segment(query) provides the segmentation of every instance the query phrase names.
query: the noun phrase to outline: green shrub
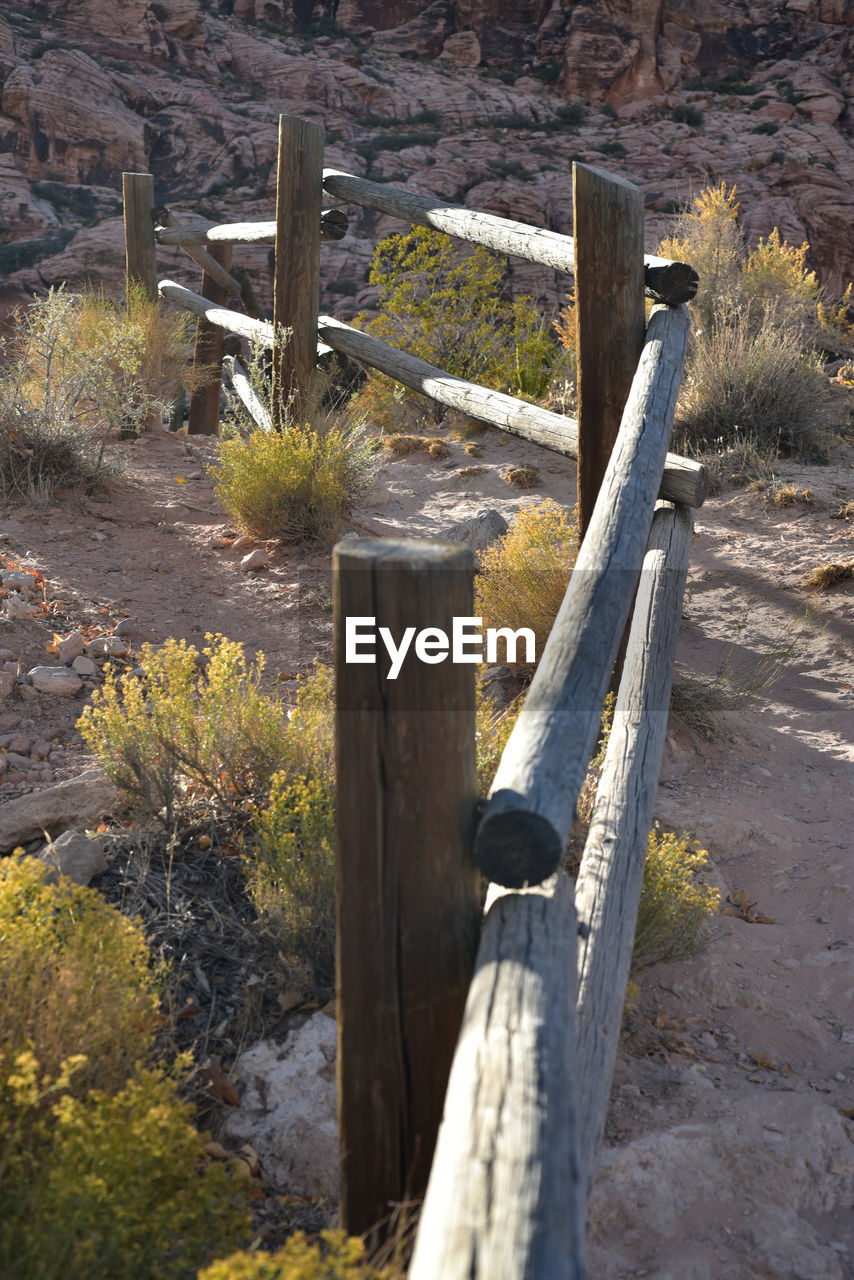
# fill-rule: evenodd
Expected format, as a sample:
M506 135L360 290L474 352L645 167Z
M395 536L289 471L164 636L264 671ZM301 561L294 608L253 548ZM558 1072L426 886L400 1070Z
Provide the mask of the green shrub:
M248 1219L222 1165L212 1163L201 1173L197 1170L204 1157L204 1139L193 1126L191 1108L177 1098L174 1083L160 1071L139 1071L114 1095L95 1089L82 1098L71 1093L75 1063L71 1059L54 1079L43 1073L34 1054L26 1051L4 1066L0 1088L0 1163L5 1191L0 1206L0 1271L6 1280L58 1280L85 1276L89 1280L191 1280L210 1254L236 1247L247 1235Z
M19 853L0 861L0 1176L0 1272L6 1280L58 1280L81 1276L96 1280L189 1280L213 1252L234 1248L246 1237L247 1215L220 1165L198 1172L204 1158L204 1139L191 1124L191 1108L177 1098L175 1078L161 1068L151 1069L153 1036L158 1023L157 966L152 968L140 926L124 918L95 891L64 880L48 884L46 866Z
M298 425L286 420L281 431L253 431L246 439L236 436L221 442L218 465L210 469L217 495L227 512L246 532L263 539L278 539L292 544L335 540L341 521L375 474L377 464L373 443L356 419L340 418L341 425Z
M53 1080L60 1074L64 1061L73 1053L82 1054L87 1062L76 1070L75 1089L97 1084L104 1089L117 1088L144 1059L158 1021L157 970L150 970L148 950L139 928L116 912L101 896L64 878L50 885L46 866L37 859L16 856L0 859L0 1052L7 1058L31 1050L42 1072Z
M102 688L96 691L77 724L83 738L114 782L152 814L161 817L170 827L212 796L227 812L239 813L248 799L265 792L286 748L287 717L278 697L264 694L260 687L264 664L261 653L250 667L240 644L209 634L209 645L200 656L194 647L170 638L159 650L145 644L140 657L141 678L129 673L120 677L109 667Z
M198 1280L392 1280L391 1271L378 1271L367 1264L364 1245L361 1240L348 1237L341 1231L323 1231L318 1241L309 1243L301 1232L295 1233L282 1249L273 1254L241 1252L215 1263L199 1274Z
M306 679L301 681L295 707L292 711L280 767L273 777L266 803L253 811L254 834L250 850L253 862L252 894L261 919L276 936L281 953L311 968L315 980L321 987L331 983L334 973L335 921L335 781L333 676L330 668L320 666Z
M682 104L673 108L671 113L672 119L676 122L680 122L685 123L692 127L700 127L704 121L704 116L701 110L688 104Z
M461 257L448 236L429 228L416 228L407 234L390 236L376 247L369 280L378 290L378 308L381 314L366 325L373 334L452 374L517 395L535 398L545 393L561 363L561 352L530 299L520 298L508 303L501 295L503 260L486 248L480 247ZM393 397L396 383L372 372L359 402L374 412L381 399Z
M683 959L699 953L704 949L703 923L719 909L719 893L698 878L708 863L708 855L686 834L679 836L654 830L650 834L637 922L631 968L635 973L654 964Z
M536 637L536 654L539 659L565 593L578 548L576 524L556 502L547 499L541 503L524 508L515 515L506 535L483 553L475 590L475 612L483 617L484 627L532 628ZM532 675L533 667L524 663L518 663L520 674Z
M778 132L780 126L777 121L763 121L752 129L753 133L772 136Z

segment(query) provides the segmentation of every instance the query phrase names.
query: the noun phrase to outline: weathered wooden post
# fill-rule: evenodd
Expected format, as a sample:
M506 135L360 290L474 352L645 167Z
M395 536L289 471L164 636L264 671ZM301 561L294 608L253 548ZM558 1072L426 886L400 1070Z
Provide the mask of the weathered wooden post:
M615 176L576 162L573 166L573 201L577 332L579 537L586 532L617 433L644 341L645 320L644 295L643 195L637 187Z
M125 240L126 244L126 280L128 287L134 281L143 287L148 298L157 299L156 245L153 214L154 206L154 175L124 172L122 178Z
M471 551L455 544L366 538L339 542L334 551L338 829L337 948L338 1063L342 1225L350 1233L364 1233L389 1217L391 1205L425 1190L450 1069L476 954L480 917L479 878L470 852L475 809L474 666L438 658L443 648L436 627L452 637L455 619L472 614L473 560ZM390 665L378 627L400 644L408 629L435 629L415 639L397 674Z
M279 427L291 396L297 413L308 395L316 367L324 132L323 126L294 117L280 116L279 123L274 284L274 321L276 336L273 358L273 398L275 425ZM287 342L279 343L280 325L289 331Z
M216 374L203 385L194 389L191 394L189 411L188 434L216 435L218 431L224 332L223 328L198 319L194 352L194 370L204 365L215 366ZM200 291L202 296L219 305L226 306L229 300L229 291L207 270L203 270ZM231 265L232 245L214 245L210 249L210 256L222 267L229 271Z

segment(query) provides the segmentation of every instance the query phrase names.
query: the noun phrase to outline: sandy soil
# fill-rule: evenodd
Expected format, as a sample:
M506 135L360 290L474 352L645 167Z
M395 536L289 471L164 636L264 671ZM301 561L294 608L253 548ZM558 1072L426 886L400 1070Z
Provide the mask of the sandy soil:
M713 859L712 881L735 902L713 924L713 942L704 957L644 973L617 1066L607 1144L592 1207L591 1276L844 1278L854 1275L854 1147L843 1135L854 1104L854 921L852 917L854 802L854 583L816 596L802 582L819 562L854 560L854 523L839 512L854 499L854 448L843 446L820 468L783 462L765 492L726 489L699 510L678 660L683 673L706 673L705 707L718 704L710 739L702 723L671 722L656 807L657 818L668 827L694 831ZM44 644L78 626L108 632L122 616L132 619L132 642L221 632L265 653L269 671L290 680L313 657L330 658L328 556L273 548L268 569L247 575L204 468L215 447L207 440L160 432L114 446L114 460L125 470L98 499L41 512L10 510L0 516L0 560L44 574L40 611L30 620L0 621L0 648L24 670L49 658ZM446 429L452 458L435 462L419 454L390 462L347 528L358 533L433 535L487 505L509 517L519 507L549 495L571 506L575 497L574 464L489 430L479 437L481 456L472 459ZM74 699L10 696L0 707L0 734L49 739L53 749L47 762L10 765L0 783L0 801L80 771L87 758L73 728L90 683ZM543 484L525 492L508 487L500 472L517 460L536 464ZM790 480L813 496L783 508L772 500L776 487ZM748 696L744 687L762 682L775 653L784 657L779 678ZM758 904L744 913L770 922L751 922L739 916L739 903ZM714 676L723 661L735 681Z

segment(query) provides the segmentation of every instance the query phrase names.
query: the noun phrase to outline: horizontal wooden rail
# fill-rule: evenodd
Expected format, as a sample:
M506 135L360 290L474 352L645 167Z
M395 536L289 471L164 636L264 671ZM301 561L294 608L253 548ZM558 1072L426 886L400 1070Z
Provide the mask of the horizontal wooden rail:
M621 636L631 607L660 485L684 359L689 324L687 310L659 307L653 311L640 360L617 439L570 582L523 707L503 753L475 843L476 860L489 879L514 887L541 881L556 869L574 818L577 799L599 729L601 710Z
M487 247L545 265L570 275L574 274L574 241L572 237L443 201L436 197L416 194L387 184L381 184L333 169L323 169L323 184L326 192L337 199L371 208L411 223L427 226ZM644 257L645 289L657 300L674 305L689 301L696 295L698 278L695 270L686 264Z
M383 372L409 387L470 416L502 428L510 433L568 457L578 458L578 425L575 420L457 377L393 347L330 316L320 315L319 335L329 347ZM707 478L705 468L697 462L667 453L660 493L661 497L695 507L701 506L705 497Z
M240 296L242 292L241 282L227 270L206 250L195 245L184 242L181 246L188 256L204 269L212 279L231 295ZM172 227L183 229L174 216L165 206L157 206L154 212L155 220L155 237L161 228Z
M588 837L576 883L576 906L579 921L576 1074L578 1085L579 1143L583 1187L589 1191L603 1134L632 952L652 811L666 731L673 663L690 551L692 520L687 508L662 504L655 513L645 556L615 712Z
M265 346L272 347L274 329L271 323L251 318L242 313L215 305L201 296L171 280L166 279L159 282L158 289L160 296L176 303L188 311L205 319L214 324L247 338L260 341Z
M156 229L156 240L158 244L179 246L183 247L208 244L274 244L276 237L276 221L260 221L227 224L203 223L192 226L161 226ZM340 210L326 210L321 216L321 240L339 240L346 234L347 224L346 215Z
M410 1280L579 1280L583 1275L584 1216L577 1159L574 1048L574 1014L576 927L572 886L563 872L528 892L504 893L493 885L447 1091L444 1112L409 1274Z

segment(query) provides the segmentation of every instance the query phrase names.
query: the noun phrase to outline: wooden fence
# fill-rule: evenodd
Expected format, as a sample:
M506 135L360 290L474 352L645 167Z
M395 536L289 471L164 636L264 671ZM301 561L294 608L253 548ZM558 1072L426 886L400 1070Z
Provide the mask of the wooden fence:
M259 339L272 349L278 399L304 396L319 348L339 351L439 401L578 461L582 545L559 613L479 819L475 780L475 690L473 665L438 660L437 635L473 613L473 553L455 544L383 539L345 539L334 550L338 832L337 1002L342 1225L351 1232L370 1232L395 1204L425 1194L410 1272L412 1280L572 1280L584 1275L585 1207L604 1127L664 735L694 509L705 499L704 468L667 452L687 340L687 302L696 292L696 275L685 265L643 256L643 197L632 185L584 165L573 165L574 238L322 168L323 134L318 125L281 117L276 222L182 227L154 204L150 175L125 175L128 275L200 317L198 344L206 355L216 328ZM574 274L578 328L578 422L449 374L318 311L320 240L344 233L341 211L320 209L323 191L335 200L360 205ZM602 706L627 624L628 638L611 734L575 888L559 865L601 721ZM348 621L368 619L394 637L427 630L420 660L404 662L396 678L368 660L347 661ZM254 310L245 279L230 271L229 245L275 244L274 324L226 306L232 296ZM155 277L155 243L180 245L204 268L200 294ZM191 411L190 430L215 430L213 400ZM293 335L282 349L275 338L282 323ZM262 411L253 414L266 430L278 424ZM657 299L647 326L644 293ZM480 874L491 882L482 911Z

